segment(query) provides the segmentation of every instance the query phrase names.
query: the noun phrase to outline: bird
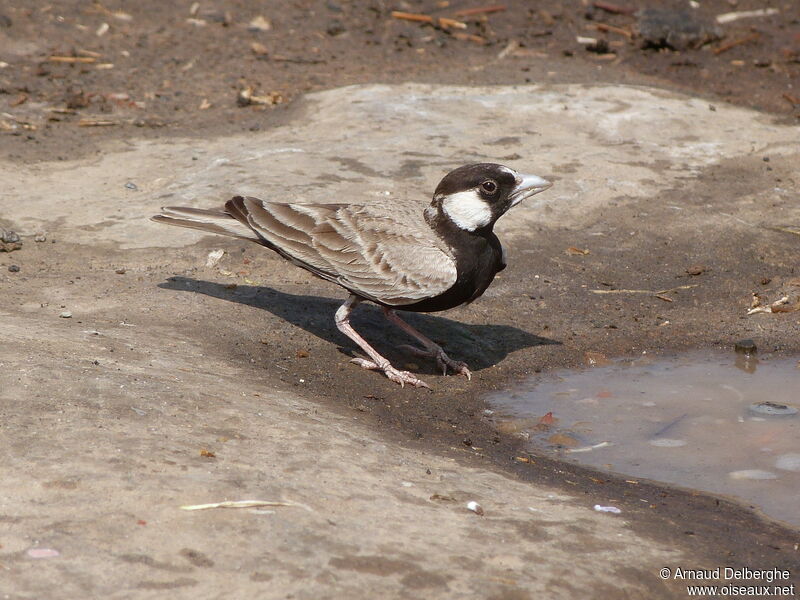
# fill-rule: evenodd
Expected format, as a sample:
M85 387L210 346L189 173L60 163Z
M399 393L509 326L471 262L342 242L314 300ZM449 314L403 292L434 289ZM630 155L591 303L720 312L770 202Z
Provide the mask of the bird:
M430 205L398 199L361 203L312 203L278 200L264 200L248 196L234 196L220 208L163 207L161 214L151 217L156 222L230 236L260 244L320 278L343 287L350 294L334 315L336 328L361 348L368 358L356 357L350 361L366 369L378 371L401 386L430 387L413 373L396 368L351 327L350 314L358 304L367 301L380 305L386 318L419 342L423 347L405 346L414 354L434 359L445 376L449 370L472 379L467 363L451 359L442 347L404 321L396 311L436 312L471 303L483 294L498 273L506 267L506 254L493 229L498 219L525 199L548 189L553 184L540 176L522 174L498 163L478 163L461 166L447 173L437 185Z

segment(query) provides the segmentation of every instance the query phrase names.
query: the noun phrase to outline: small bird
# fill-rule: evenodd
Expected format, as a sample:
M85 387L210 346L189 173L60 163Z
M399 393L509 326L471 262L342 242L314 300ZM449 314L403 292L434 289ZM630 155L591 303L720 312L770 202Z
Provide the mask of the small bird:
M417 355L433 358L445 375L449 369L472 379L467 364L451 359L441 347L402 320L396 311L435 312L470 303L483 294L498 272L506 268L505 253L493 229L495 222L510 209L528 197L548 189L552 184L538 175L522 175L500 164L482 163L459 167L446 175L438 185L428 207L409 202L311 204L262 200L252 197L235 196L219 210L164 206L162 213L151 218L158 222L231 236L261 244L296 265L349 291L349 297L334 315L337 328L359 346L369 358L355 358L351 361L366 369L382 371L387 378L403 386L430 387L412 373L396 369L351 327L349 319L352 310L363 300L381 305L386 318L420 342L423 348L407 347Z

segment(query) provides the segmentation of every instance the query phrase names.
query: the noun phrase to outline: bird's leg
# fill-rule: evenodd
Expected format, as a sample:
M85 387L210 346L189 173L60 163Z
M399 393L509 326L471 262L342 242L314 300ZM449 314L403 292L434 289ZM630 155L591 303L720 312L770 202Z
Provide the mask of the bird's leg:
M449 358L441 347L401 319L393 309L385 307L383 309L386 318L423 344L425 350L411 346L403 346L416 355L435 358L438 366L443 370L443 374L446 375L448 367L455 372L465 376L471 381L471 373L466 364L466 363Z
M350 324L349 317L352 310L361 300L355 295L350 295L343 305L338 309L335 315L335 322L338 329L358 345L371 359L355 358L350 361L364 368L382 371L389 379L403 386L407 383L416 387L430 388L426 383L407 371L401 371L393 367L390 362L370 346L368 342L355 331Z

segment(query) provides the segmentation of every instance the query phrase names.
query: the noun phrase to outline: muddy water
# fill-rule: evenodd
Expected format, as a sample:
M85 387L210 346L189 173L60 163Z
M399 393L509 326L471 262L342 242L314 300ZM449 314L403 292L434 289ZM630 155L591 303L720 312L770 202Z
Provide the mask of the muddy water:
M499 428L526 437L532 447L557 453L566 459L633 477L642 477L733 497L795 527L800 527L800 372L797 359L729 353L724 355L699 353L669 358L648 358L611 362L597 356L591 361L599 366L541 376L515 388L489 397Z

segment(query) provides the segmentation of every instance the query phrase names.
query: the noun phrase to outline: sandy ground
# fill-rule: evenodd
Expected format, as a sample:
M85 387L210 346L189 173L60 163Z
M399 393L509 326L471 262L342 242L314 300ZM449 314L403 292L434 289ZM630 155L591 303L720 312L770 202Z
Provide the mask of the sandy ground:
M546 369L584 364L586 350L614 356L720 346L748 336L784 355L798 351L799 312L746 316L753 291L769 301L798 296L798 127L754 111L641 87L568 85L472 88L409 86L355 86L312 95L295 105L282 126L227 137L108 141L99 156L31 164L1 161L3 225L22 234L22 249L0 254L3 334L0 359L5 496L0 517L0 560L6 597L224 597L231 589L271 597L355 597L638 598L685 597L681 582L659 580L660 567L736 566L794 569L798 563L797 533L728 501L644 482L625 481L524 453L514 435L494 431L480 395ZM436 374L432 366L392 348L400 338L368 307L355 319L358 328L395 362L422 373L433 391L404 389L348 363L355 350L331 322L342 293L255 246L165 227L146 221L163 204L213 205L235 192L323 201L342 197L382 203L394 195L418 198L422 207L439 177L451 166L490 157L553 179L555 187L502 221L497 230L509 250L509 267L478 303L443 314L409 318L474 369L473 381ZM291 501L295 506L185 512L181 505L244 499ZM206 266L206 256L212 249L226 250L219 264ZM620 515L593 511L594 504L618 507ZM473 499L483 507L483 517L466 509ZM44 548L60 555L35 559Z
M546 83L614 83L643 84L683 91L714 101L724 101L763 110L795 124L800 116L800 68L799 3L786 0L770 4L768 13L717 23L717 16L765 10L762 0L704 0L691 9L685 0L661 0L650 5L668 9L663 36L633 11L649 6L642 1L607 3L584 0L511 0L485 3L462 0L370 0L313 2L300 0L279 6L249 0L181 1L177 2L112 0L88 4L81 0L5 0L0 9L0 155L19 161L67 160L99 151L103 141L131 138L209 137L267 129L283 119L284 108L302 94L350 84L416 82L474 85ZM449 27L392 17L394 11L455 19L461 25ZM265 99L263 104L237 102L242 89ZM461 14L465 10L501 5L506 10Z
M798 296L800 58L799 3L773 3L769 14L716 23L723 13L764 9L760 0L708 0L679 19L696 32L655 49L634 3L508 0L500 12L460 14L482 3L418 1L294 2L280 8L248 1L103 3L10 1L0 5L0 223L22 235L22 249L0 254L0 449L5 493L0 500L0 593L4 598L147 597L286 597L685 598L683 583L658 579L660 567L792 568L796 584L799 534L725 499L597 473L527 453L510 430L497 431L484 412L483 394L556 367L585 365L587 351L616 356L711 348L727 350L741 337L789 357L800 353L798 312L746 316L754 292L766 302ZM451 312L408 319L473 367L473 382L437 375L432 365L393 349L402 339L369 306L359 310L355 324L393 360L421 374L434 391L403 390L346 362L356 351L331 323L342 293L253 246L158 226L145 220L163 204L214 205L234 193L280 194L322 202L343 196L378 202L397 195L425 200L445 170L472 160L496 160L552 178L556 186L499 223L511 262L480 302ZM187 512L180 505L240 499L284 500L301 506ZM392 10L455 18L464 29L397 19ZM455 87L362 85L410 81ZM209 251L226 250L218 265L204 266ZM621 514L595 512L594 504L617 506ZM472 499L484 507L483 517L465 508ZM248 87L260 101L238 100ZM658 5L686 11L684 1Z

